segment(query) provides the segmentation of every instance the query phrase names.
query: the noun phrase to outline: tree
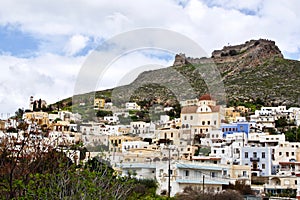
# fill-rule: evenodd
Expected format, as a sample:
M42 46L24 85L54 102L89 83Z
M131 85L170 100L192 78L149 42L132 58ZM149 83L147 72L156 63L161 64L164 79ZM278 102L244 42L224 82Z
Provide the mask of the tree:
M295 127L288 129L285 133L285 137L287 141L292 142L299 142L300 140L300 127L296 128L297 127Z
M33 103L33 111L36 111L37 109L37 104L35 100Z
M24 110L20 108L15 112L15 114L16 118L21 119L23 118Z
M106 116L112 116L113 115L112 111L100 110L98 112L97 110L96 116L98 117L102 117L102 118Z
M76 166L66 155L61 148L55 148L37 140L31 140L30 134L22 138L12 138L6 137L1 139L0 148L0 196L5 199L117 199L127 199L132 194L142 192L137 189L138 181L129 177L120 177L110 166L104 159L94 159L90 161L84 166ZM72 153L72 148L67 152Z
M285 118L277 118L279 119L275 120L275 127L278 128L283 128L288 125L287 119Z
M243 195L249 195L253 194L252 189L251 191L251 186L246 184L245 180L237 180L236 179L235 184L231 184L230 182L229 187L229 189L235 190L240 192Z
M38 101L38 109L40 110L42 107L42 100L40 98Z
M175 200L204 200L202 199L209 200L232 200L242 200L244 199L242 195L237 191L233 190L227 190L216 193L208 192L200 192L196 190L195 190L191 187L186 187L183 192L178 194L175 196Z

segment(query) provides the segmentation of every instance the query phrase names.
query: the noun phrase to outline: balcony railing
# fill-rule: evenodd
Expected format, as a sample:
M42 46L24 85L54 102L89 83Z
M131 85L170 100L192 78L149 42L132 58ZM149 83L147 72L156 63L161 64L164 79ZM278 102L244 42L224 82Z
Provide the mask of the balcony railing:
M260 160L260 158L255 157L251 157L250 160L252 162L259 162Z

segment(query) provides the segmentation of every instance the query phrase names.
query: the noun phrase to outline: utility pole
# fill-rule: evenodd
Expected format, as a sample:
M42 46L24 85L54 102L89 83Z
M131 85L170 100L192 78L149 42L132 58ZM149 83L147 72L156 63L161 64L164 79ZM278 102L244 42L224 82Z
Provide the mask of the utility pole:
M170 166L170 162L171 158L170 153L170 147L168 147L169 154L168 157L169 155L168 164L168 199L170 199L170 191L171 193L170 182L171 175L170 170L171 172Z
M205 179L205 175L203 175L202 186L203 184L203 195L204 193L204 188L205 182L204 184Z

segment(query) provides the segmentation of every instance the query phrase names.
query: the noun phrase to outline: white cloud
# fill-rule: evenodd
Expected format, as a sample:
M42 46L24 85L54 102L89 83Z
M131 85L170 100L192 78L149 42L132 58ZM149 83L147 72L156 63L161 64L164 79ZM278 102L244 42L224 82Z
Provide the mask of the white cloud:
M292 55L299 59L300 39L300 1L296 0L242 0L210 0L155 0L151 1L145 0L127 0L121 1L116 4L107 0L93 0L88 2L81 0L72 1L64 0L53 2L30 0L23 2L13 0L9 1L0 1L0 25L12 24L23 32L31 35L39 41L39 47L34 58L20 58L4 55L0 57L1 72L0 77L1 91L0 102L9 102L10 106L1 106L0 110L10 111L24 105L30 95L34 95L52 101L71 95L77 75L85 58L78 54L92 42L95 46L102 41L124 32L139 28L152 27L169 29L185 35L198 43L209 55L214 49L218 49L228 44L239 44L251 39L265 38L275 40L280 49L287 55ZM127 74L130 66L136 67L147 64L154 64L169 65L168 61L152 58L139 54L133 54L127 58L123 58L107 71L108 77L103 79L103 85L109 87L119 83L109 77ZM134 37L127 42L135 42ZM175 46L179 41L174 41Z
M157 66L160 66L160 68L171 66L174 62L171 60L160 59L157 57L148 55L144 52L152 52L150 51L136 51L122 56L116 60L107 68L99 79L97 89L104 89L111 88L130 83L142 72L144 71L157 69Z
M50 103L54 103L59 99L68 97L73 95L75 81L79 70L84 58L83 57L73 58L69 58L50 54L30 59L18 58L11 56L0 56L1 73L0 78L0 94L1 109L0 113L13 113L18 108L28 108L29 97L32 95L37 98L41 98Z
M86 47L87 43L89 40L89 38L81 35L73 35L69 40L66 46L65 47L65 51L68 56L74 55L84 48Z

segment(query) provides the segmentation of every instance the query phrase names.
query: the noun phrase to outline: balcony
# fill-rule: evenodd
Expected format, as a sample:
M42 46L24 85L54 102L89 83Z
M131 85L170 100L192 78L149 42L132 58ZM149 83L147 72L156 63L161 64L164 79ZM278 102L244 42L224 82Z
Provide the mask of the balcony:
M250 161L253 162L259 162L260 160L260 158L256 157L250 157Z

